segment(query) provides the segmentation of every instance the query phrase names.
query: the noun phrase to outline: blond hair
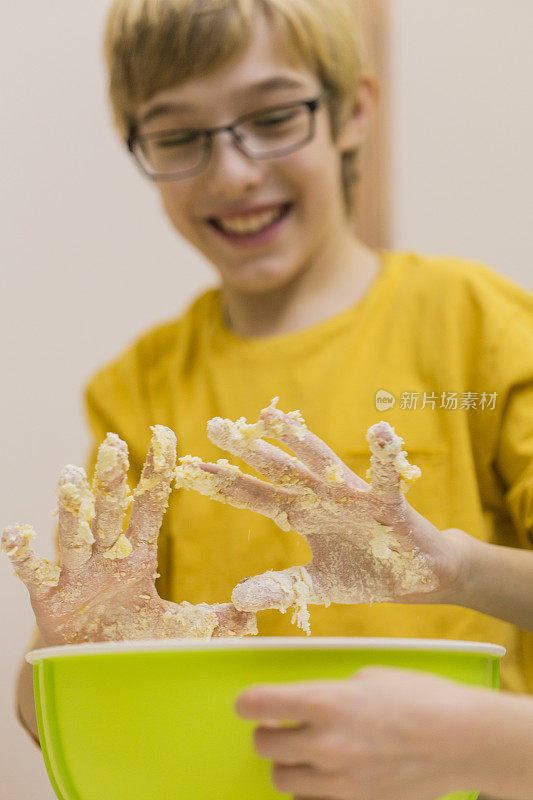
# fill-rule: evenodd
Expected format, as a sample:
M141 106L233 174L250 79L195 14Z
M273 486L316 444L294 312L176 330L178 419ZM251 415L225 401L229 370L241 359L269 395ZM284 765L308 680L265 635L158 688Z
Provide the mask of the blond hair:
M254 13L261 9L271 23L281 46L288 55L301 60L317 75L328 92L332 131L335 138L343 121L343 116L355 100L363 66L359 23L354 10L354 0L114 0L109 12L105 29L104 52L108 71L110 100L116 126L122 138L126 138L135 121L137 109L158 92L210 71L244 51L250 42L254 28ZM342 179L344 199L348 212L353 209L357 154L355 150L342 155Z

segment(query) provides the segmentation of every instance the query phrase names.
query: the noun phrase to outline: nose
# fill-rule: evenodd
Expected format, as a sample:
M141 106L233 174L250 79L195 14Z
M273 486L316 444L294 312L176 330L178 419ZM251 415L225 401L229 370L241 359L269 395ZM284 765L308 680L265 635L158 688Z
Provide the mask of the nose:
M204 174L208 184L210 194L220 197L231 198L240 198L245 194L256 188L262 182L264 174L264 165L256 159L252 159L240 150L234 137L230 131L220 131L212 138L209 164Z

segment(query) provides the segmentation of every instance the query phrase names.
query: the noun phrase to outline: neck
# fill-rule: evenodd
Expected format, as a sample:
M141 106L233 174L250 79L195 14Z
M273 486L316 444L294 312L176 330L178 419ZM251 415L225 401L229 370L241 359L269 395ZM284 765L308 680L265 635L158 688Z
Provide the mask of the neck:
M286 285L271 291L258 294L242 292L224 283L221 290L224 311L227 322L234 333L245 338L257 338L294 332L314 325L347 309L361 300L373 283L380 269L380 255L359 241L348 229L345 236L332 238L327 247L304 268Z

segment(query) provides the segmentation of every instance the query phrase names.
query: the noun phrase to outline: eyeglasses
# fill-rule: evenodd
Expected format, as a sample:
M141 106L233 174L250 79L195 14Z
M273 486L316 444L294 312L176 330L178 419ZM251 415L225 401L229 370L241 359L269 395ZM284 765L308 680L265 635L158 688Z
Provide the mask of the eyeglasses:
M241 116L229 125L203 129L184 128L139 135L136 128L131 129L127 142L128 147L142 171L153 180L170 180L184 178L200 171L207 166L211 153L214 136L221 131L229 131L237 148L248 157L255 159L273 158L293 152L313 139L315 132L315 113L326 96L325 90L317 97L310 100L288 103Z

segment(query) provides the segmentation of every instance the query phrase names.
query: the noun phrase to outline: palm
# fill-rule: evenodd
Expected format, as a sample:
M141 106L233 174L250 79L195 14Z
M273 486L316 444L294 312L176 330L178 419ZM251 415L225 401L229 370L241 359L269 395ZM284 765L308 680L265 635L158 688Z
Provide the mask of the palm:
M408 505L403 494L408 483L419 475L419 470L408 463L401 448L403 442L386 422L377 423L367 434L371 449L372 479L370 485L356 475L317 437L308 430L296 411L286 415L275 407L275 402L262 411L255 425L216 418L208 424L208 437L217 445L240 457L271 481L267 483L242 473L226 462L206 464L195 458L185 457L176 471L177 483L238 506L252 509L272 518L284 530L294 529L307 540L314 558L304 567L295 567L246 579L233 590L232 601L241 609L285 608L294 604L299 614L306 604L353 603L400 600L411 603L430 592L436 593L451 579L456 568L436 528ZM277 440L291 448L295 457L264 441L263 436ZM305 609L299 620L306 627Z
M302 535L308 543L313 557L307 568L317 589L331 602L344 603L359 603L392 600L415 591L425 592L434 588L438 571L438 561L427 557L435 553L436 528L427 522L424 531L415 531L412 521L413 510L409 506L399 488L395 496L390 496L386 502L374 486L365 484L352 473L349 481L333 486L325 480L318 480L311 491L295 487L294 498L289 499L287 515L290 528Z
M29 525L18 525L5 528L2 537L2 545L28 589L39 629L46 644L148 638L203 637L252 633L255 629L255 615L237 611L232 604L205 605L175 604L161 599L156 592L158 534L167 505L175 459L175 437L171 430L156 425L140 481L135 491L127 527L123 535L123 521L130 501L126 477L128 462L126 445L114 434L108 434L99 451L92 491L81 468L69 466L62 471L58 484L59 540L61 567L53 566L33 552L28 540L35 534Z

